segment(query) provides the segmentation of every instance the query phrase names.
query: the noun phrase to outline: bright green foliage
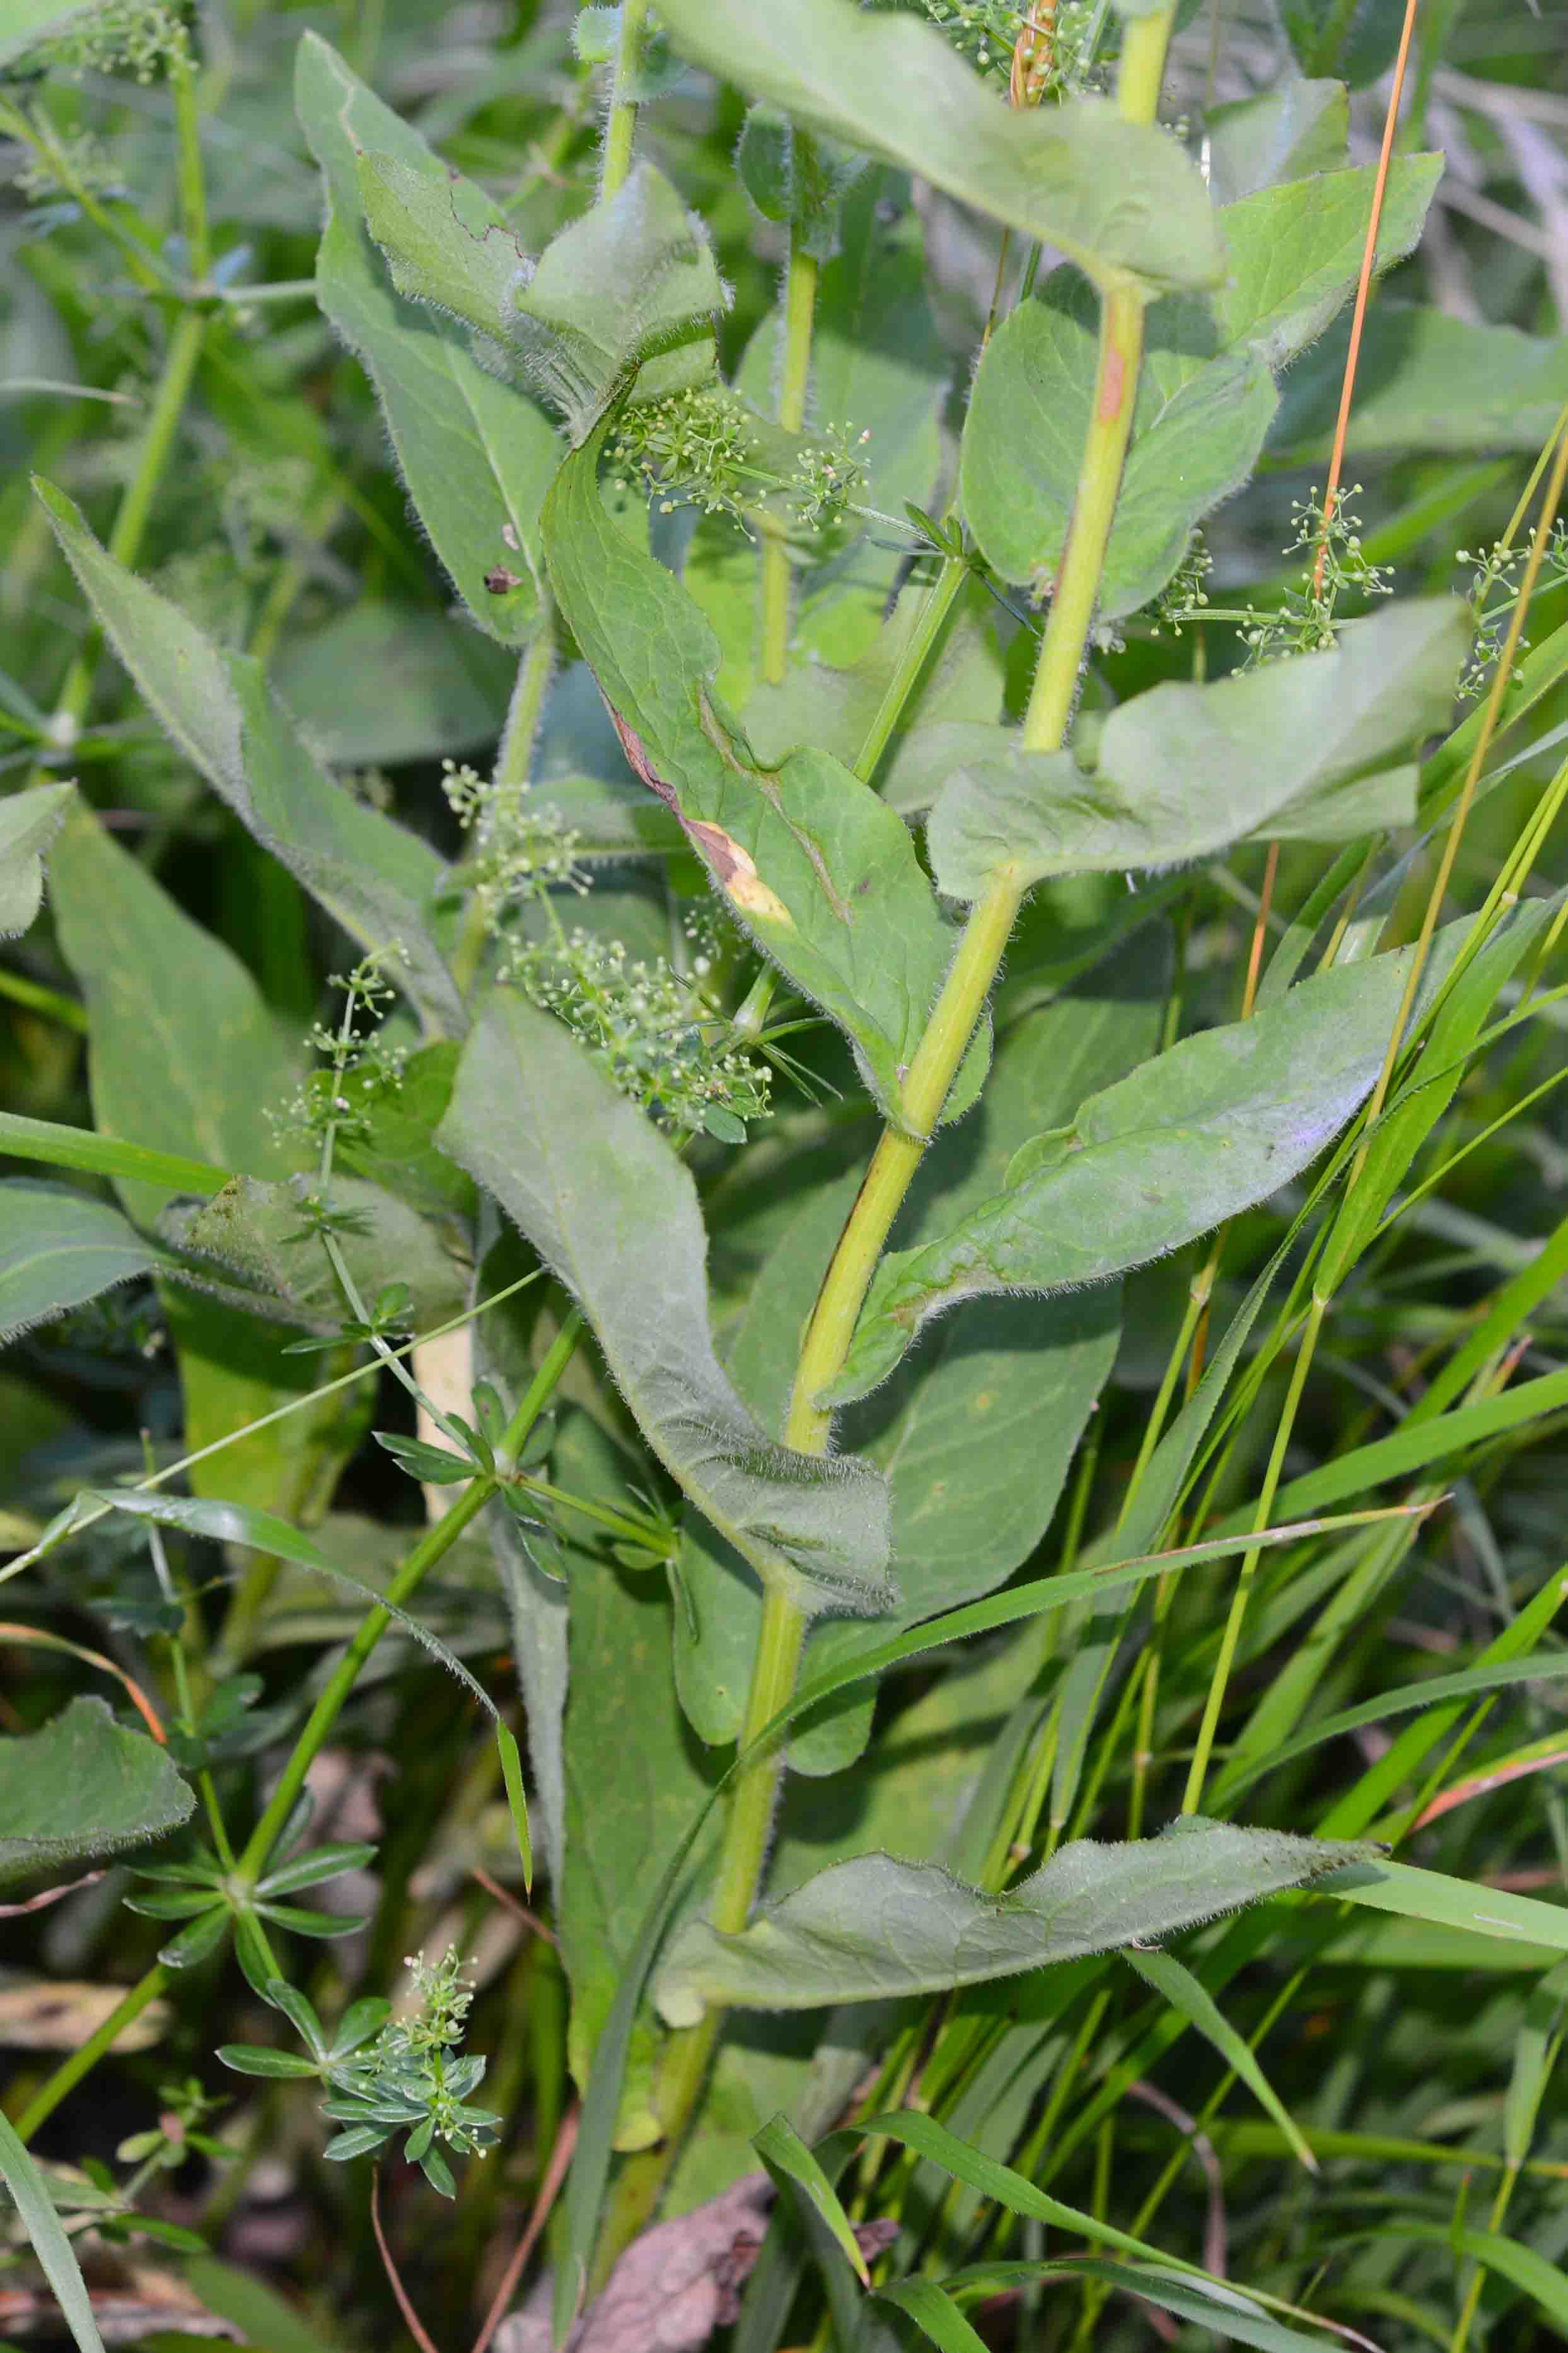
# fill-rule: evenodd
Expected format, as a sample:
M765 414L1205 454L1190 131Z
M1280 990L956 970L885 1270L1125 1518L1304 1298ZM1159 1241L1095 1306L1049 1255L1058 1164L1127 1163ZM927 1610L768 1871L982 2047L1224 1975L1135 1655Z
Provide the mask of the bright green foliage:
M917 173L945 192L1063 252L1094 276L1130 270L1155 289L1214 285L1221 275L1220 258L1200 185L1190 165L1159 133L1122 124L1110 109L1087 100L1022 114L1002 111L934 31L900 15L857 14L836 0L778 0L763 16L740 0L674 0L661 12L678 45L687 55L821 132Z
M657 1979L657 2003L669 2023L690 2024L709 2003L792 2009L919 1991L939 1991L1163 1936L1362 1862L1367 1849L1185 1818L1158 1839L1111 1846L1076 1841L1003 1896L987 1896L939 1871L874 1853L835 1866L767 1910L742 1936L725 1937L700 1922L681 1930Z
M1523 333L1513 327L1455 319L1438 311L1388 300L1369 311L1359 374L1359 393L1350 417L1348 449L1355 459L1379 452L1536 450L1549 434L1568 395L1568 338L1548 339ZM1342 323L1326 335L1288 379L1271 438L1271 451L1295 461L1320 460L1331 442L1349 328Z
M39 1732L0 1741L0 1886L6 1888L47 1873L59 1878L81 1862L149 1845L179 1827L192 1813L195 1801L167 1754L143 1731L132 1731L115 1723L106 1704L98 1698L78 1698Z
M1214 203L1224 207L1263 188L1342 168L1348 158L1349 101L1344 85L1333 79L1308 79L1289 77L1253 99L1219 105L1209 113L1209 187Z
M772 1443L746 1412L715 1358L708 1328L704 1239L694 1187L670 1146L597 1074L555 1023L515 997L494 996L487 1003L466 1048L438 1140L500 1202L588 1314L612 1373L648 1442L691 1500L765 1578L779 1578L807 1605L875 1609L890 1597L886 1490L880 1476L855 1461L814 1461ZM647 1248L651 1229L660 1236L657 1253Z

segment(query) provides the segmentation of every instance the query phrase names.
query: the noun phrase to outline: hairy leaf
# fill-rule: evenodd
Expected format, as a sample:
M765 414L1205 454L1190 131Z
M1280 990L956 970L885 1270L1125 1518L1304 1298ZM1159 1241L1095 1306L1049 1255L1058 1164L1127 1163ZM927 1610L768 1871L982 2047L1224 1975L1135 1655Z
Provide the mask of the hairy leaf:
M805 1458L773 1443L747 1411L714 1356L708 1320L705 1236L692 1179L665 1140L595 1070L582 1048L557 1023L518 997L491 997L467 1043L438 1144L489 1190L584 1310L611 1371L649 1444L689 1498L764 1578L779 1579L805 1608L881 1609L891 1599L887 1488L880 1474L858 1461Z
M707 620L670 573L631 545L607 514L595 482L602 430L565 462L546 506L545 529L551 572L562 611L595 671L635 769L678 816L737 919L791 980L842 1027L878 1099L895 1119L901 1115L901 1082L950 960L952 943L901 819L833 758L810 750L794 753L775 769L761 769L711 692L721 650Z
M300 43L295 80L299 119L328 187L329 211L316 265L318 296L329 320L363 364L374 385L407 488L439 557L479 625L505 644L521 645L536 626L539 606L538 512L559 458L561 443L548 417L523 393L488 370L473 353L468 329L397 295L363 221L357 156L369 149L396 163L449 206L461 199L471 227L499 222L502 216L470 183L450 181L446 166L413 129L373 93L330 45L308 30ZM486 586L500 566L512 575L512 584L498 594Z
M249 656L216 648L184 613L106 554L70 501L47 484L38 487L63 550L113 644L166 732L248 828L364 947L401 946L388 969L427 1015L460 1028L462 1003L435 934L431 903L448 871L436 852L390 818L353 797L324 774L272 694L260 664ZM268 1173L253 1159L239 1163L256 1175Z
M328 1334L340 1330L349 1307L305 1206L317 1191L313 1177L300 1175L281 1185L237 1177L198 1209L166 1212L161 1225L164 1236L192 1259L212 1261L216 1283L237 1283L256 1293L258 1311ZM335 1175L330 1189L330 1206L342 1220L336 1235L345 1261L363 1296L373 1298L393 1274L408 1288L407 1319L414 1327L433 1325L460 1312L468 1298L467 1271L452 1261L428 1221L381 1187L358 1177Z
M194 1811L194 1799L169 1756L148 1734L118 1725L105 1701L79 1696L35 1734L0 1739L0 1886L148 1844L177 1829Z
M1351 455L1423 451L1536 451L1545 441L1568 395L1568 337L1535 338L1510 327L1454 318L1433 309L1380 300L1369 311L1361 348L1347 442ZM1290 375L1270 438L1270 451L1289 462L1307 462L1327 453L1333 433L1349 337L1347 322L1334 328Z
M1134 273L1153 288L1215 285L1222 273L1219 251L1202 183L1173 143L1157 130L1124 125L1104 101L1071 100L1049 109L1013 111L996 99L934 30L904 16L858 11L845 0L775 0L763 12L740 0L671 0L660 12L678 46L696 61L823 133L912 171L950 195L1068 256L1091 274Z
M43 902L44 854L66 816L74 787L68 783L36 786L0 802L0 937L13 937L27 930Z
M152 1271L159 1258L121 1213L107 1203L66 1187L9 1178L0 1187L0 1341L50 1320L113 1286Z
M1332 841L1414 818L1415 769L1386 765L1446 721L1468 642L1468 616L1456 599L1394 605L1348 626L1335 649L1291 658L1207 685L1164 684L1118 707L1104 723L1087 774L1071 753L1028 753L1012 733L948 724L923 731L917 748L923 773L948 775L929 821L928 839L939 887L953 897L976 899L999 874L1026 884L1057 874L1163 867L1203 858L1249 834Z
M1155 1839L1109 1845L1084 1840L1066 1845L1039 1871L1000 1896L970 1888L932 1865L907 1865L885 1854L865 1855L826 1871L765 1911L742 1935L726 1936L700 1920L680 1930L656 1979L655 2002L670 2025L690 2026L709 2005L803 2010L832 2002L941 1991L1126 1945L1145 1943L1363 1861L1369 1850L1188 1817Z
M1268 186L1344 167L1348 153L1348 97L1343 84L1336 80L1288 78L1254 98L1215 107L1205 116L1209 138L1209 186L1212 199L1222 207Z
M90 1025L90 1073L95 1123L103 1134L267 1176L287 1173L291 1159L266 1116L281 1109L298 1079L298 1050L233 952L185 915L156 881L83 810L73 815L51 854L51 885L61 946L85 993ZM117 1189L132 1215L150 1225L169 1198L170 1187L121 1176Z
M961 480L963 510L984 557L1004 579L1039 590L1049 586L1062 560L1093 396L1095 344L1072 272L1058 271L1037 299L1021 304L990 339L978 371L963 432ZM1243 349L1221 353L1166 388L1152 365L1142 371L1131 444L1100 581L1099 610L1107 620L1132 611L1157 594L1179 566L1194 522L1249 478L1275 413L1277 396L1267 364L1257 353Z
M1191 1037L1082 1106L1068 1134L1040 1137L1014 1159L1008 1185L936 1242L884 1258L874 1280L843 1374L826 1394L836 1404L864 1395L892 1370L925 1319L967 1296L1013 1288L1042 1293L1099 1281L1164 1253L1277 1189L1308 1165L1373 1089L1394 1029L1413 951L1321 973L1251 1019ZM1441 959L1428 965L1428 994Z

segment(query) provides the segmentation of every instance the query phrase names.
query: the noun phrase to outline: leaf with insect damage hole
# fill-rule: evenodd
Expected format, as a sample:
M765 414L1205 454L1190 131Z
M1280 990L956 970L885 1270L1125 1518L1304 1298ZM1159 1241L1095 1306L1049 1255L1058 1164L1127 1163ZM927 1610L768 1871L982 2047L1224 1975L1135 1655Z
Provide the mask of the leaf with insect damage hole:
M1013 1158L1006 1185L936 1241L882 1259L842 1373L823 1400L841 1405L868 1393L891 1372L928 1318L969 1297L1009 1290L1045 1293L1105 1279L1166 1253L1274 1192L1309 1165L1372 1092L1394 1032L1414 950L1316 975L1253 1018L1192 1036L1083 1104L1069 1129L1037 1136ZM1456 923L1438 935L1417 997L1415 1018L1457 955L1467 925Z
M943 1991L1129 1945L1149 1942L1376 1856L1374 1848L1185 1817L1154 1839L1110 1844L1080 1840L1064 1847L1037 1873L1000 1896L969 1886L935 1865L904 1863L883 1852L863 1855L824 1871L763 1913L743 1933L726 1936L699 1919L679 1931L655 1983L656 2006L672 2027L694 2026L709 2006L790 2009Z
M486 1187L580 1304L645 1439L682 1490L765 1581L784 1588L803 1609L877 1610L892 1605L889 1493L882 1474L857 1460L805 1457L771 1440L744 1406L715 1357L709 1324L705 1234L693 1181L668 1143L595 1069L563 1027L519 997L496 994L487 1001L467 1042L437 1144Z
M763 768L711 690L721 652L708 621L672 574L626 540L605 510L596 481L606 426L564 462L544 508L544 534L551 575L562 613L595 672L635 773L676 814L735 918L797 988L819 1006L847 1036L865 1080L887 1114L907 1129L901 1086L955 945L901 819L836 759L810 749L791 753L776 768ZM949 1115L972 1101L984 1071L984 1035L960 1071Z

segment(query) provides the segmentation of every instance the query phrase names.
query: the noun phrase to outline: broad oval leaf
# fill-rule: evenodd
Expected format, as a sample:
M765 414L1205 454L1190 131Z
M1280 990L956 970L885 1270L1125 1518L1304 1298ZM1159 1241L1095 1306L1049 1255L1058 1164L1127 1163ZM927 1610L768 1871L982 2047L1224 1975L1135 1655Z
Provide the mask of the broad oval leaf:
M1039 110L1013 110L989 90L933 28L902 15L858 10L847 0L773 0L762 10L744 0L668 0L659 12L678 47L689 57L826 135L911 170L946 193L1068 256L1091 275L1134 274L1152 289L1213 286L1223 275L1220 250L1202 181L1174 142L1155 128L1124 124L1106 100L1079 100Z
M110 1204L63 1186L12 1178L0 1185L0 1340L6 1340L159 1265L159 1256Z
M679 818L735 917L774 963L842 1028L879 1103L902 1124L901 1083L950 962L953 943L901 819L836 759L810 749L791 753L777 768L763 769L711 691L721 649L706 618L671 573L627 542L607 512L596 484L604 426L563 464L545 507L545 542L559 607L598 681L635 771ZM976 1048L958 1082L955 1104L972 1099L983 1065Z
M105 1701L80 1696L36 1733L0 1740L0 1886L149 1844L180 1827L194 1812L194 1799L166 1751L147 1735L118 1725Z
M1372 306L1365 322L1347 444L1350 454L1536 450L1548 439L1568 393L1568 336L1535 337L1510 326L1458 319L1434 309L1381 300ZM1346 355L1349 325L1342 322L1306 356L1287 381L1270 439L1270 452L1293 464L1325 456L1331 444Z
M1099 1281L1162 1255L1275 1191L1307 1166L1372 1091L1395 1025L1414 950L1317 975L1256 1017L1189 1038L1083 1105L1068 1134L1041 1137L1015 1157L1008 1185L936 1242L882 1260L843 1371L823 1399L837 1405L864 1395L888 1376L928 1317L968 1296L1014 1289L1041 1293ZM1443 935L1423 979L1426 998L1458 951L1457 925Z
M356 800L323 772L273 695L257 659L214 645L182 611L106 554L70 500L46 482L36 485L63 551L110 640L165 731L259 842L280 860L363 947L399 944L403 955L388 969L429 1018L460 1029L462 1002L435 934L430 905L449 871L436 851L382 812ZM268 1173L252 1160L251 1173Z
M855 1460L808 1458L775 1444L752 1418L717 1362L709 1328L705 1234L693 1181L663 1136L597 1072L584 1051L560 1025L519 997L490 996L467 1042L437 1144L486 1187L583 1307L615 1378L649 1445L690 1499L764 1578L782 1583L804 1609L879 1609L890 1604L889 1496L882 1475Z
M342 1331L346 1309L335 1272L315 1234L305 1205L316 1189L314 1178L300 1175L283 1184L237 1176L199 1208L183 1204L165 1213L159 1230L191 1261L183 1271L199 1287L204 1261L210 1267L214 1286L231 1300L239 1287L255 1292L254 1311L328 1336ZM392 1269L408 1290L407 1320L416 1328L436 1324L459 1313L468 1302L469 1272L444 1248L435 1225L380 1187L355 1176L334 1174L331 1207L343 1219L336 1238L357 1287L373 1299Z
M1050 586L1063 558L1093 396L1095 345L1069 271L1058 271L1037 299L1021 304L992 337L980 364L963 435L961 485L964 513L987 562L1005 579L1039 591ZM1132 435L1100 579L1098 610L1106 620L1131 613L1157 595L1180 565L1195 522L1249 479L1274 417L1279 399L1268 366L1257 352L1223 351L1170 385L1147 364L1142 370Z
M1249 834L1332 841L1414 819L1416 770L1388 765L1446 721L1469 640L1468 614L1456 599L1394 605L1348 626L1334 649L1288 659L1206 685L1166 683L1117 708L1104 723L1088 773L1069 753L1028 753L1016 732L946 723L922 732L912 749L923 776L945 776L929 821L928 843L940 888L958 899L977 899L998 874L1024 886L1055 875L1164 867L1206 857Z
M831 1867L764 1912L741 1935L725 1936L699 1919L679 1932L655 1981L655 2002L668 2024L693 2026L710 2005L792 2010L951 1989L1131 1944L1142 1944L1367 1860L1376 1850L1187 1817L1154 1839L1115 1844L1070 1842L1032 1876L999 1896L966 1885L936 1866L906 1864L880 1852Z

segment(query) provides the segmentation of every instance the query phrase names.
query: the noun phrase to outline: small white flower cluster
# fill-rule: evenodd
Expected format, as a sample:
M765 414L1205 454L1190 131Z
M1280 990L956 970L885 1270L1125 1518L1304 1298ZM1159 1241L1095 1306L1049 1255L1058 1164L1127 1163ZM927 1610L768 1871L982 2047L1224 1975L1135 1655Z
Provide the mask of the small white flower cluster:
M1500 541L1483 550L1458 549L1456 563L1473 568L1468 597L1475 617L1475 635L1469 659L1460 681L1459 692L1468 698L1480 694L1501 651L1520 594L1523 568L1536 543L1537 528L1532 525L1522 544L1509 545ZM1568 581L1568 526L1560 519L1554 522L1543 550L1537 590ZM1521 636L1515 653L1527 652L1530 641ZM1521 672L1516 660L1510 684L1518 683Z
M536 804L530 785L506 786L483 779L469 764L442 761L442 788L449 807L473 844L456 878L475 891L489 929L505 912L555 888L585 893L590 882L577 858L580 832L563 824L558 812L547 804Z

